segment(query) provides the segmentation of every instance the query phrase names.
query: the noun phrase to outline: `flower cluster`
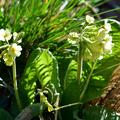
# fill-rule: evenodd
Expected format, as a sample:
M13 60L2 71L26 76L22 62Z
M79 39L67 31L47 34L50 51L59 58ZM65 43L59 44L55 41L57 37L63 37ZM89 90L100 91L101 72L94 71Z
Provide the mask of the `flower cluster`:
M99 27L95 26L97 25L92 25L85 30L86 34L85 37L89 39L91 42L92 43L87 44L88 46L88 51L86 52L89 52L89 56L88 53L86 57L88 57L93 60L98 59L96 58L100 59L104 57L102 56L107 53L112 53L112 47L113 45L112 40L112 36L109 35L110 31L112 31L110 23L109 23L106 21L105 21L103 26ZM88 32L86 31L92 31L90 32L86 33ZM88 37L87 35L88 33ZM92 32L94 33L91 33Z
M86 17L86 21L85 25L84 25L81 33L80 34L76 32L69 33L68 42L72 44L74 44L78 43L77 41L83 42L84 48L84 59L94 60L96 59L103 58L103 55L107 53L112 53L112 47L113 45L112 40L112 36L109 35L110 31L112 31L111 26L112 25L105 20L104 23L105 24L101 26L97 26L97 24L95 24L95 19L92 17L88 15Z
M0 55L3 59L6 65L8 66L12 66L13 64L14 58L19 57L21 55L22 47L19 45L17 44L21 43L22 39L21 41L21 33L14 32L13 35L9 29L0 29L0 44L1 42L0 46L1 44L0 48L3 49L4 49L1 53Z
M68 42L72 44L76 44L77 41L79 37L79 34L76 32L71 32L70 34L69 32L68 41Z

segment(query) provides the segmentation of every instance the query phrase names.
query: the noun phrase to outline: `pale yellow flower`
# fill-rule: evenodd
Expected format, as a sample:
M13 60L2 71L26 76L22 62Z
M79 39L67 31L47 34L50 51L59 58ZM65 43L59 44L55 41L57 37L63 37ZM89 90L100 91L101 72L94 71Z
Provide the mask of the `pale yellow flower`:
M9 29L3 30L5 29L0 29L0 40L3 41L9 41L11 39L12 35L10 30Z
M9 55L11 55L13 57L19 57L21 55L22 47L21 46L16 44L17 43L13 43L13 44L9 46L8 51Z
M112 41L112 36L111 36L108 34L106 34L104 40L104 41L108 42L106 41Z
M112 41L109 41L105 43L104 47L105 51L108 51L106 52L112 53Z
M16 32L14 32L13 34L13 38L15 41L18 36L18 33Z
M75 38L79 38L79 34L76 32L72 32L68 34L70 35L68 36Z
M98 59L98 60L102 60L103 58L103 56L101 54Z
M5 41L4 34L5 36L5 30L4 29L0 29L0 41Z
M88 15L86 15L86 22L90 24L94 23L95 20L94 17L92 17Z
M6 65L8 66L12 66L13 64L13 57L11 56L7 53L6 52L3 56L3 59Z
M105 37L104 42L105 40L104 45L104 50L110 53L112 53L112 45L113 47L112 39L112 35L111 37L108 33Z
M106 34L106 30L104 28L100 28L98 32L97 37L98 41L101 41L105 38Z
M12 35L10 30L8 29L6 29L5 32L5 36L4 36L7 41L11 39Z
M78 38L79 40L79 34L76 32L70 32L68 38L68 42L72 44L76 44L77 40Z
M112 31L111 24L109 22L108 24L106 20L104 26L104 27L107 33L110 33L108 32Z

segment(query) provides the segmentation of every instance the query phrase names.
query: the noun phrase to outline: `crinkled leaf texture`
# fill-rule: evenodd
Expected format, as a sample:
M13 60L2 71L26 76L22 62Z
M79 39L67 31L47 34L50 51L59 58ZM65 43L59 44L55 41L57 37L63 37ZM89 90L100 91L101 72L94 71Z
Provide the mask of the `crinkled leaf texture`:
M51 92L52 90L52 98L54 98L55 93L58 93L60 89L60 84L58 76L58 66L57 62L55 58L52 54L52 53L47 50L39 48L36 48L31 54L26 65L26 67L22 78L21 81L19 88L22 102L24 106L28 105L33 103L35 99L37 88L38 87L36 81L39 81L41 86L42 91L43 90L47 87Z

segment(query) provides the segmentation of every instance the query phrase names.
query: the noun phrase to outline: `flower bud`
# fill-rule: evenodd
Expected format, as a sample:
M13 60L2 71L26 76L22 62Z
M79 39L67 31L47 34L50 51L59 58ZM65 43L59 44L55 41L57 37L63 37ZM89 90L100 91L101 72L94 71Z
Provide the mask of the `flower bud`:
M104 26L104 27L107 33L109 33L112 29L111 28L111 24L106 22L106 20Z
M86 15L86 21L89 25L90 24L94 23L95 19L92 17L88 15Z
M79 34L76 32L71 32L70 34L69 32L68 41L68 42L72 44L76 44L78 39L79 39Z

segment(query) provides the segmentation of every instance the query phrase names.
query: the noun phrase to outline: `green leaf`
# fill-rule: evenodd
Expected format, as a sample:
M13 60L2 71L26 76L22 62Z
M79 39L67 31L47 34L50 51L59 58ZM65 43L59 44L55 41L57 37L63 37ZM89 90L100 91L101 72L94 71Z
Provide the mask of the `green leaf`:
M73 80L69 86L64 90L62 97L62 105L65 105L77 103L79 102L80 90L80 86L79 86L77 81L75 80ZM62 114L63 120L73 120L73 115L76 110L79 109L79 105L74 105L76 106L71 106L67 108L65 108L62 110Z
M66 89L71 83L77 79L77 62L74 60L72 60L69 65L67 70L66 73L64 81L64 89Z
M44 50L41 55L40 55L36 61L35 65L36 63L36 66L37 76L43 88L44 87L48 84L47 83L51 81L51 84L52 82L55 86L55 87L59 89L60 85L59 83L58 72L58 67L57 62L55 58L48 50Z
M57 95L58 92L59 94L61 90L60 89L60 81L58 75L59 77L58 72L58 64L56 59L52 54L52 53L47 50L43 50L43 51L36 61L36 69L37 77L39 80L41 84L42 88L42 90L47 89L49 92L48 96L51 102L55 102Z
M90 100L94 99L98 97L100 97L100 96L104 90L104 89L107 85L111 79L112 75L113 72L117 65L118 67L119 63L119 60L120 58L115 56L109 56L99 61L98 62L96 66L95 70L94 70L92 75L87 89L83 99L83 102L86 102ZM84 64L84 70L85 74L84 76L86 77L84 81L84 85L85 83L85 82L89 74L91 68L90 66L92 65L88 65L88 61L87 64Z
M72 60L69 65L68 67L64 81L64 89L62 99L62 104L65 105L74 103L79 102L80 90L80 84L79 86L77 79L76 81L77 71L77 62L73 60ZM63 110L62 112L62 116L64 120L65 119L73 120L73 114L75 110L77 110L79 105L75 105L77 106L72 106Z
M103 91L105 86L106 86L106 80L104 76L102 75L104 74L95 74L97 70L100 65L98 64L97 64L94 71L93 72L90 78L90 80L88 84L87 88L84 94L82 101L84 103L89 101L98 97L102 94ZM83 71L83 82L81 83L82 85L81 90L83 90L86 84L86 82L88 78L92 68L92 64L94 63L88 62L84 62L83 69L84 73Z
M28 105L34 102L35 98L35 93L37 89L39 89L41 88L36 85L36 81L39 81L42 87L42 90L44 90L46 86L47 87L53 92L54 95L54 91L59 91L60 89L60 84L58 76L58 67L57 62L54 56L47 50L42 49L38 48L31 53L31 54L26 65L26 67L21 81L19 89L20 89L21 98L24 105Z
M62 57L61 59L61 57L56 60L58 60L59 68L59 76L61 84L62 89L64 86L64 79L66 74L67 68L68 70L68 66L71 61L71 59L70 58Z
M24 73L20 82L19 90L20 92L22 102L24 106L29 105L29 104L34 102L35 93L36 83L37 78L36 75L36 71L35 64L36 60L41 54L41 49L37 49L33 51L30 56L28 60L25 68Z
M0 109L0 120L13 120L13 119L9 113L3 109Z
M100 96L102 93L106 84L105 78L101 75L102 76L94 76L94 74L92 78L91 76L91 79L89 83L88 87L83 98L82 102L87 102Z

